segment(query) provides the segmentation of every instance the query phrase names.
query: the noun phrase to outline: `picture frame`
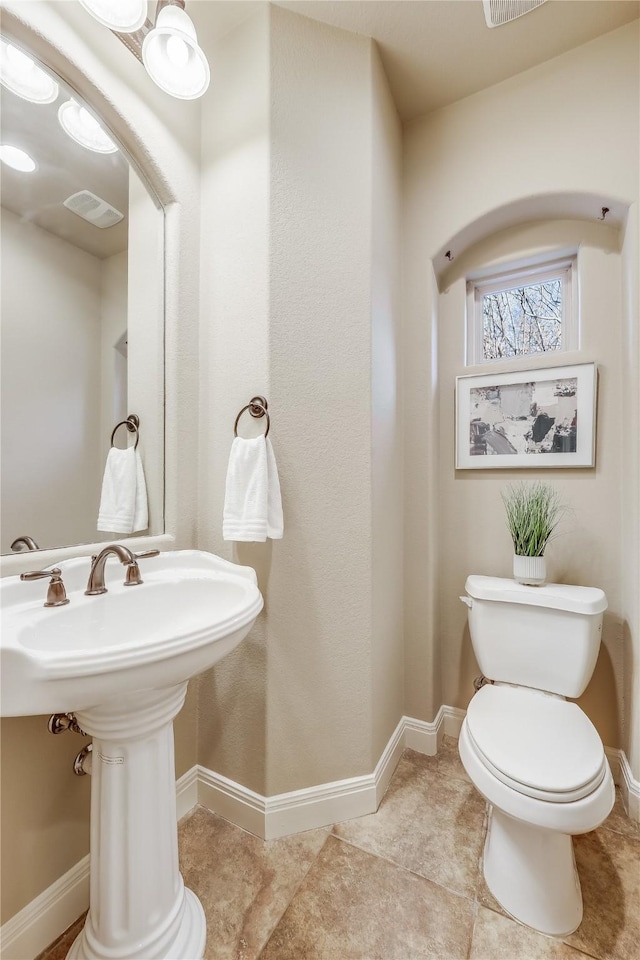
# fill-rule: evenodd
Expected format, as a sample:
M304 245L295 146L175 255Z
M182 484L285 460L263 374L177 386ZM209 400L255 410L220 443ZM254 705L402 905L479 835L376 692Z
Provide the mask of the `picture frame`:
M497 373L456 377L456 469L545 468L593 467L595 463L595 440L597 371L595 362Z

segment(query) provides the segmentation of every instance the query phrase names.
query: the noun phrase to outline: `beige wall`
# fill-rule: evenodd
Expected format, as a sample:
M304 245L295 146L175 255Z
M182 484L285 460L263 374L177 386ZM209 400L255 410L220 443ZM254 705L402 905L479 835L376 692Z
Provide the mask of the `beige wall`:
M407 532L405 559L407 578L407 714L431 719L440 701L464 707L472 692L470 682L476 670L465 628L464 610L457 600L469 572L509 575L511 548L502 520L499 488L523 474L513 471L453 471L453 404L455 376L474 370L464 367L464 282L455 273L495 258L515 257L542 247L581 243L579 259L582 288L583 346L572 360L596 360L601 368L598 432L598 460L595 470L546 472L576 511L564 537L550 548L551 572L562 580L600 584L609 595L605 640L596 675L583 701L610 746L628 743L638 703L624 704L623 660L637 659L637 607L630 597L632 587L622 581L622 553L638 558L638 527L624 522L621 510L623 456L634 461L638 452L623 453L623 440L635 449L638 434L618 422L624 389L636 398L637 360L623 361L632 335L635 289L625 308L621 292L630 282L629 256L618 256L620 239L595 223L603 198L615 198L625 208L638 203L638 29L637 22L405 127L404 286L406 437L405 451ZM490 233L492 210L498 225L505 206L531 197L557 195L556 210L562 215L563 197L578 193L591 194L594 209L592 223L522 227L466 252L453 244L471 223L485 219L483 230ZM447 275L446 288L439 294L430 262L449 243L459 261ZM426 413L422 427L415 407L422 390L435 397L437 420ZM439 655L441 659L441 694L427 669ZM437 599L428 596L427 583L437 584ZM531 144L551 143L552 149L531 149Z
M624 699L626 706L625 716L624 747L636 779L640 779L640 537L624 536L622 546L622 601L624 656ZM640 437L640 228L638 203L634 203L629 213L622 249L623 307L622 352L622 384L625 415L625 436ZM629 531L639 530L640 522L640 444L623 445L622 456L622 528Z
M398 579L383 581L384 568L399 556L399 462L388 463L398 449L397 378L393 349L397 320L394 311L397 231L394 226L399 164L399 125L371 42L272 7L237 28L212 57L212 86L203 103L202 376L200 545L257 567L266 610L245 643L200 681L198 761L267 795L370 772L401 713ZM234 548L220 540L224 480L235 415L252 395L263 392L268 397L285 510L284 541ZM389 526L376 529L380 594L374 607L372 472L376 474L377 496L394 507ZM379 385L372 412L372 316L375 312ZM374 710L374 686L384 670L394 679L384 690L379 680L380 714ZM373 618L387 619L374 640ZM243 420L244 435L263 426ZM381 448L374 468L372 446L379 437ZM372 144L380 148L374 173ZM201 7L199 29L206 27Z
M127 416L127 359L114 348L127 330L128 251L124 250L120 253L101 261L101 402L100 455L102 465L108 453L110 437L115 424Z
M269 290L268 263L269 235L269 20L267 7L232 32L217 46L210 39L206 5L194 9L197 32L211 59L212 83L202 102L201 189L202 204L201 271L199 494L198 547L256 566L262 590L267 592L271 545L246 545L234 556L231 545L221 540L224 487L234 420L239 409L255 394L266 395L270 401L268 346ZM199 680L198 761L263 794L266 787L266 693L267 631L265 611L240 647ZM241 435L261 432L264 426L244 415ZM273 436L277 454L278 436L275 426Z
M373 84L371 157L372 171L371 269L371 394L372 494L372 602L373 606L371 648L372 676L372 767L378 761L404 709L403 561L403 485L401 332L399 295L402 134L398 116L382 66L378 49L374 46L370 52Z
M101 315L101 260L2 208L2 461L2 553L10 553L10 543L19 535L30 534L42 547L93 540L100 486L100 403L96 385L100 381Z
M454 384L456 375L537 368L545 365L595 361L599 370L596 468L576 470L505 470L455 471L454 390L443 390L440 403L439 490L439 527L440 561L438 566L439 634L442 644L442 702L465 708L472 693L472 681L480 672L473 656L467 626L466 608L459 600L468 573L511 577L513 550L505 522L500 492L517 479L543 479L552 484L571 511L562 523L561 534L547 550L548 576L554 581L601 586L609 600L599 664L583 704L608 745L619 746L623 704L622 690L621 543L620 487L624 431L621 421L621 278L618 231L597 223L557 221L513 228L473 247L463 258L459 273L439 298L438 319L441 331L438 364L443 384ZM465 273L489 266L577 247L581 329L581 350L548 357L464 367L466 287Z
M139 447L144 467L149 516L148 530L152 535L164 532L164 446L165 414L163 400L165 330L164 319L165 292L161 282L164 260L163 214L151 197L147 188L131 167L129 173L129 228L127 274L129 281L127 289L128 345L127 374L127 414L137 414L140 419Z

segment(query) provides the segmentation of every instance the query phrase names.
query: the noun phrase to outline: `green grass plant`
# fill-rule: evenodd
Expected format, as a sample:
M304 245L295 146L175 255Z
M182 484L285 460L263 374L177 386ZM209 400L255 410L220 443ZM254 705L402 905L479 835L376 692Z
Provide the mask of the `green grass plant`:
M539 481L529 483L525 482L513 485L501 492L507 515L507 521L514 548L514 553L519 556L536 557L544 555L545 549L562 517L565 510L557 492L549 484Z

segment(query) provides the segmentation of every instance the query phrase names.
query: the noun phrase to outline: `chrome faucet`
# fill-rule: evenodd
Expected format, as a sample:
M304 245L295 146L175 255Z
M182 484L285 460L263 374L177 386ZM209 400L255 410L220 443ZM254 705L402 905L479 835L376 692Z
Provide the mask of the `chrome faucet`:
M29 536L20 536L13 541L10 547L11 550L15 552L21 552L24 546L29 550L40 550L39 546L35 540Z
M143 584L138 565L137 560L142 558L160 555L158 550L151 550L134 555L128 548L118 544L111 544L103 549L97 556L93 556L87 587L85 594L90 596L103 594L107 592L104 582L104 571L107 558L113 553L127 569L124 586Z

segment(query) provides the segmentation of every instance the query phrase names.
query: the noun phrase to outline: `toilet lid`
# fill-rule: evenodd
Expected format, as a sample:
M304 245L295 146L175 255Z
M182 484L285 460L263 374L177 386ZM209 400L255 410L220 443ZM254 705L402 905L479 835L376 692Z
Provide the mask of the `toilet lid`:
M520 792L533 796L567 802L587 795L599 785L606 773L606 761L601 740L593 724L576 704L541 691L501 684L487 684L473 697L467 712L467 728L476 747L496 776Z

